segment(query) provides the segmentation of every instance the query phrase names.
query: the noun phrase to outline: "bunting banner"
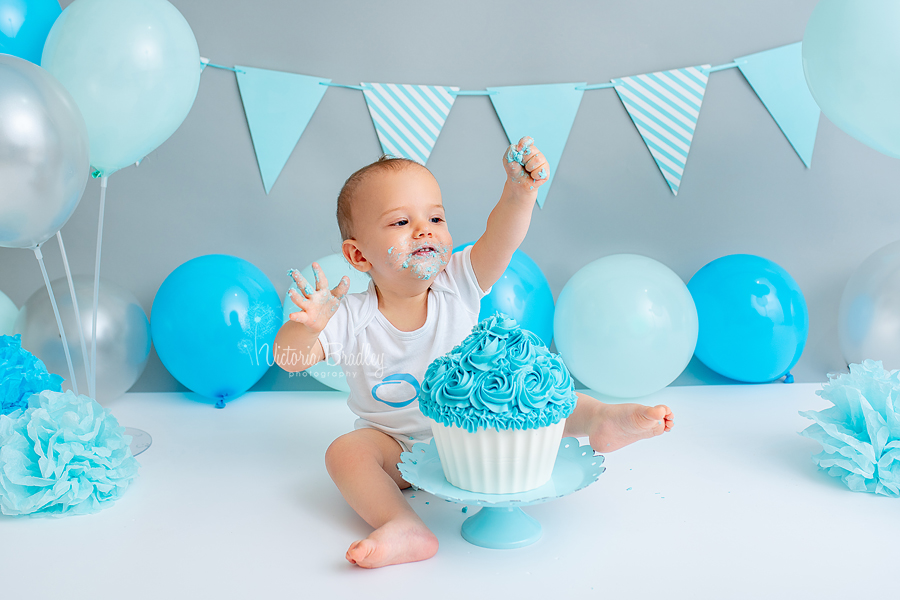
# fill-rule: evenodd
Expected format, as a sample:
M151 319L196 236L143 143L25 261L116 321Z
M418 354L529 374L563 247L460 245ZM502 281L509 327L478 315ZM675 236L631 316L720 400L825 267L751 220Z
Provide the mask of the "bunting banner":
M424 165L429 157L455 100L459 87L400 84L362 83L364 96L384 154L415 160Z
M492 103L508 139L510 144L516 144L520 138L530 135L551 166L549 180L538 189L537 205L542 208L552 183L583 96L585 83L559 84L493 87L487 88Z
M612 80L615 90L651 153L674 195L678 193L705 92L711 65L697 66Z
M253 144L266 193L269 193L328 88L321 83L330 83L332 80L298 74L243 66L235 66L236 77Z
M739 69L807 168L811 167L811 163L820 115L820 110L808 88L802 65L801 42L734 59Z
M201 70L210 67L235 71L265 191L269 194L329 85L362 91L383 153L427 163L458 95L488 95L510 144L516 143L522 136L531 135L552 166L548 182L539 188L537 203L542 209L559 165L585 90L614 88L674 196L679 191L710 73L738 67L806 167L810 167L821 113L806 85L801 56L801 41L735 59L732 63L711 67L707 64L622 78L599 84L570 83L493 87L482 90L461 91L455 86L367 83L358 86L332 83L330 79L249 67L228 67L214 64L201 56Z

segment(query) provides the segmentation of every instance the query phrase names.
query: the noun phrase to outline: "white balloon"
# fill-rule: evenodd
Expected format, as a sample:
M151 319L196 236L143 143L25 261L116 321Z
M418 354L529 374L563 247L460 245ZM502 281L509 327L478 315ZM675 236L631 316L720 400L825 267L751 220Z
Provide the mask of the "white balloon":
M880 249L864 260L852 275L846 285L840 302L838 334L842 354L847 363L862 363L864 359L881 360L885 369L900 369L900 242L894 242Z
M122 287L101 279L98 303L96 356L97 364L95 399L102 404L118 398L132 386L144 371L151 347L150 324L145 312L133 294ZM46 288L42 286L27 301L20 311L15 326L15 331L22 334L22 346L44 362L49 372L65 375L68 371L60 335ZM85 395L87 384L73 305L66 278L61 278L52 282L75 371L75 376L81 384L79 391ZM93 277L75 275L73 279L88 354L91 347L93 300ZM62 389L71 389L71 382L67 380Z
M0 290L0 335L13 335L15 321L18 315L18 308L9 297Z
M47 241L66 223L80 202L89 174L89 149L87 128L78 107L69 92L49 73L31 62L9 55L0 54L0 246L14 248L33 248Z

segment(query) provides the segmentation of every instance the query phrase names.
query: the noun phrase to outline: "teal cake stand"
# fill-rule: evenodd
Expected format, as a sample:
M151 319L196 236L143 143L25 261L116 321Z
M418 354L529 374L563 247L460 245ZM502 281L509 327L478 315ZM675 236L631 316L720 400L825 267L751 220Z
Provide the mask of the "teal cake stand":
M525 492L509 494L488 494L469 491L453 486L446 480L434 440L429 443L419 443L414 445L411 451L402 453L398 467L404 479L415 487L451 502L481 506L481 510L464 521L461 530L462 537L468 542L481 547L496 549L510 549L528 546L541 538L541 526L539 522L524 512L521 507L557 499L580 490L594 482L605 470L603 456L595 456L589 445L581 446L576 438L564 438L561 442L559 452L550 481L538 488Z
M149 448L152 443L152 438L148 433L142 430L135 428L126 427L124 433L132 437L130 447L133 456L137 456Z

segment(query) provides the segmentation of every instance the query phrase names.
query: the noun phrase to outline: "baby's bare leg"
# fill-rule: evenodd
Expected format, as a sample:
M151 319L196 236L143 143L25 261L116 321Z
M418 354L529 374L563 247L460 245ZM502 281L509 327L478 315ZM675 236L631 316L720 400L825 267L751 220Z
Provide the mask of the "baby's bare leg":
M438 549L438 540L412 509L400 490L410 486L402 478L396 466L400 459L401 447L392 437L374 429L359 429L338 438L326 451L326 466L331 477L350 506L375 530L365 539L352 543L346 555L347 560L362 567L371 568L422 560L432 557Z
M576 408L566 421L565 435L577 437L589 436L591 447L598 452L610 452L639 440L656 436L670 430L674 425L674 418L670 409L663 404L652 407L633 403L623 404L605 404L592 397L576 392L577 398Z

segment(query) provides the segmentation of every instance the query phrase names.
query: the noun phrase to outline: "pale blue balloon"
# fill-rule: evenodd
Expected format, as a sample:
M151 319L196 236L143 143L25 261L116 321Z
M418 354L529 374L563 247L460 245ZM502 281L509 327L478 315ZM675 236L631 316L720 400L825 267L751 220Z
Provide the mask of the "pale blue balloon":
M86 121L90 143L90 163L103 177L138 161L162 144L181 124L189 112L197 93L201 72L198 47L190 26L178 10L165 0L76 0L64 10L51 29L44 46L41 65L55 76L73 96Z
M14 325L18 315L18 308L6 294L0 291L0 336L5 335L13 335L14 331Z
M367 290L371 278L365 273L358 271L349 264L341 254L331 254L316 261L319 265L327 278L330 290L336 287L343 276L348 276L350 283L349 293L361 293ZM307 369L308 373L324 384L338 391L349 392L349 387L346 382L346 378L341 366L323 361ZM289 315L300 310L287 293L283 303L283 322L289 321ZM300 272L314 289L316 283L311 263ZM296 284L292 284L291 289L297 289Z
M900 4L897 0L820 0L807 23L802 44L803 67L811 93L826 116L840 128L858 140L889 156L900 158L900 111L897 106L900 93Z
M583 267L567 282L557 300L554 319L554 339L558 350L572 374L589 388L606 395L622 398L641 397L664 388L679 376L692 358L698 335L697 312L691 295L680 277L663 264L644 256L621 254L604 257Z

